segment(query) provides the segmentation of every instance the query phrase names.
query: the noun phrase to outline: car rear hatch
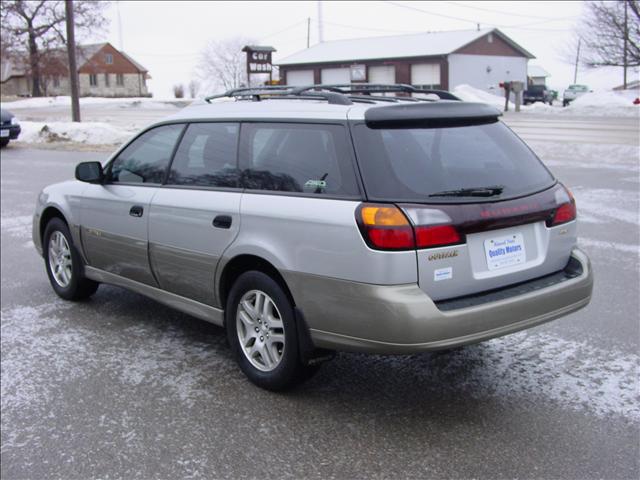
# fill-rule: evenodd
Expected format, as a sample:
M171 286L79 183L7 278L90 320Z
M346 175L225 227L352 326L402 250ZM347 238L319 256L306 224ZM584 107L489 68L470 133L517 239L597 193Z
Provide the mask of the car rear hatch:
M420 287L435 300L450 299L520 283L561 270L566 266L576 241L575 203L569 192L557 181L525 144L498 119L499 112L485 105L453 102L439 103L370 108L366 113L364 122L354 122L353 132L359 164L369 203L364 205L400 209L413 230L413 244L369 244L374 249L415 249ZM368 211L368 216L360 225L365 237L371 233L367 221L375 222L375 215ZM382 228L392 228L390 219Z

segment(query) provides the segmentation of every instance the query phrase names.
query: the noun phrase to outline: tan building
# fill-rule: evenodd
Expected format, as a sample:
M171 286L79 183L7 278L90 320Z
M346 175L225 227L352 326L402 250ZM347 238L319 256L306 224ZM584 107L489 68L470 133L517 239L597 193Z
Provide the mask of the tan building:
M126 97L150 96L145 81L150 78L147 70L127 54L118 50L109 43L77 46L77 63L79 78L80 96ZM70 95L69 77L65 59L66 51L56 50L42 64L41 89L44 96ZM0 88L3 96L13 95L24 96L31 96L31 79L28 72L27 59L3 59L0 71Z

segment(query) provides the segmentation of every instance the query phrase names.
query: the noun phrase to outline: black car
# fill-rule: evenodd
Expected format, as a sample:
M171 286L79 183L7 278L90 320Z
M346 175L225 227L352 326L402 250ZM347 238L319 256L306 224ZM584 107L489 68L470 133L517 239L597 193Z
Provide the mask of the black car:
M547 103L552 106L553 102L553 95L551 91L547 90L546 85L531 85L524 92L523 97L523 101L524 105L531 104L536 102L540 102Z
M0 117L1 121L0 126L0 146L3 147L7 146L10 140L14 140L17 139L21 131L21 129L16 117L9 111L4 109L0 109Z

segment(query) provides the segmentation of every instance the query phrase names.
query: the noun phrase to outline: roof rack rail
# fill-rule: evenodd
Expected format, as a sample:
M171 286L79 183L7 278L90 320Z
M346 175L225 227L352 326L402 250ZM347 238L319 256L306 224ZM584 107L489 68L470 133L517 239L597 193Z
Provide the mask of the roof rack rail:
M234 98L238 100L245 100L260 101L264 98L297 99L302 100L326 100L329 104L350 105L354 102L372 103L376 101L387 102L414 101L428 100L409 96L403 97L393 97L373 96L374 93L432 94L443 100L451 100L460 101L459 98L447 91L434 89L421 89L405 84L376 84L362 83L360 84L322 84L303 86L275 86L247 87L232 89L222 94L205 97L205 101L209 103L214 99L225 98Z
M445 90L433 89L425 89L417 88L411 85L405 84L381 84L360 83L356 84L327 84L311 85L303 87L298 87L292 91L298 94L311 90L323 90L337 93L348 94L370 95L373 93L386 93L433 94L444 100L451 100L460 101L460 98Z
M209 96L204 99L210 104L212 100L220 98L235 98L241 100L247 100L260 101L264 98L285 98L307 100L326 100L329 104L350 105L352 104L351 100L340 92L319 92L307 91L311 89L306 89L298 93L296 87L290 86L267 86L263 87L252 87L238 88L229 90L223 94Z

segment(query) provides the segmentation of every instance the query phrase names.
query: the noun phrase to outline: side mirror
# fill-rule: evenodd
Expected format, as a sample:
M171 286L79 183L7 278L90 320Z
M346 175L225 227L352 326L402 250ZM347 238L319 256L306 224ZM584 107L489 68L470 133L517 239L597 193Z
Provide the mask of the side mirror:
M104 175L101 163L99 162L82 162L76 166L75 174L75 178L80 181L84 182L93 183L103 183Z

